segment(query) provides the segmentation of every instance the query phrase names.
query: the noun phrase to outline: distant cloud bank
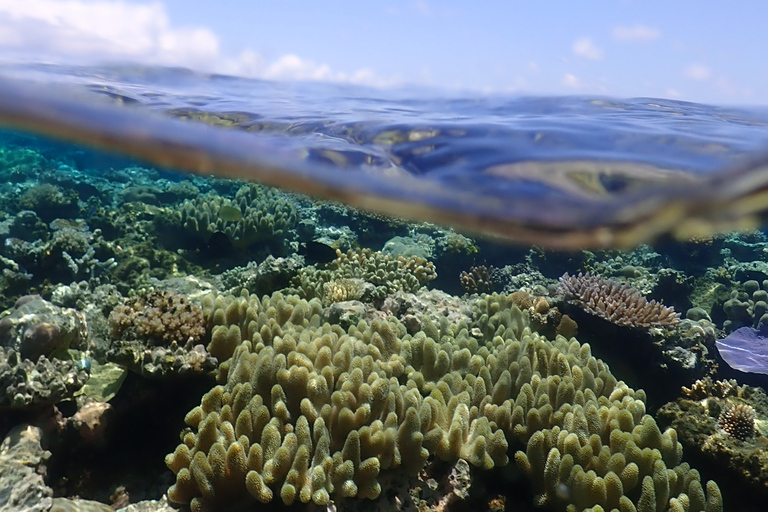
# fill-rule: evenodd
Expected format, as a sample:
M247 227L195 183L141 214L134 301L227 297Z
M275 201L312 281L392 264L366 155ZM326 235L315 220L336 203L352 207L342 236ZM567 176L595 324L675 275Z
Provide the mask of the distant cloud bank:
M343 82L382 86L389 84L379 78L369 69L362 69L352 73L335 72L326 64L313 62L294 55L284 55L269 63L256 52L247 49L236 56L221 55L218 36L207 27L177 27L170 22L165 6L160 2L141 4L131 4L116 0L0 0L0 54L70 63L95 64L107 62L122 62L189 67L196 70L278 80L317 80Z

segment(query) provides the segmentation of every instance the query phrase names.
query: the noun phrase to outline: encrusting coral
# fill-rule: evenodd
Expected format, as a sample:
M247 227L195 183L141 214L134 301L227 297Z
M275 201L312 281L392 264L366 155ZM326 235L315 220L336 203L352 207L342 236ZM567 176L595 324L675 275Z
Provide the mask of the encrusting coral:
M507 464L509 445L525 447L513 457L538 490L540 503L554 510L722 511L722 499L715 483L702 484L698 473L680 462L682 451L674 430L660 431L653 418L645 414L644 394L615 379L605 364L592 356L589 345L558 336L553 342L530 330L527 315L500 295L484 296L476 302L476 319L470 323L436 325L425 317L420 331L412 335L394 318L361 323L346 330L323 322L318 304L277 293L260 300L252 296L218 300L223 309L206 307L223 329L237 329L232 338L247 338L233 348L232 357L221 365L220 383L184 419L190 428L182 435L182 443L165 458L177 481L168 491L170 501L190 504L193 511L217 510L229 504L276 500L324 505L345 497L377 498L382 490L377 477L381 471L420 472L430 455L453 463L460 458L483 470Z
M679 313L675 312L674 308L664 306L654 300L649 301L635 288L624 284L588 274L571 276L567 273L560 278L558 290L565 298L569 302L576 304L588 312L620 326L637 327L670 327L676 325L679 321Z

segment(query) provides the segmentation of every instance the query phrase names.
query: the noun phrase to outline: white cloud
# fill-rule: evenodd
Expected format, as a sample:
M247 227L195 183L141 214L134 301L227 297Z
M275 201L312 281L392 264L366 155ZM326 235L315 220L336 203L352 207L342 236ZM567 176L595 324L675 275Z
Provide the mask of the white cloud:
M335 72L326 64L303 59L295 55L285 55L272 62L266 62L262 56L252 50L245 50L236 56L221 55L218 36L207 27L181 27L173 25L162 2L139 4L129 3L119 0L0 0L0 54L69 63L136 62L147 64L181 66L208 72L227 73L251 77L286 80L317 80L347 82L383 86L394 83L377 78L371 69L362 69L351 73Z
M170 25L164 6L159 3L139 5L113 1L55 0L0 0L0 46L7 51L29 53L45 57L68 57L83 60L106 58L121 59L138 59L160 64L186 65L199 63L210 64L218 56L219 50L218 40L214 33L206 28L190 27L175 28Z
M579 78L572 74L566 72L563 79L563 84L570 88L578 88L581 86L581 82Z
M572 46L572 51L578 56L593 60L600 60L603 56L603 51L595 45L591 38L583 37L575 41Z
M692 80L701 81L705 81L710 79L712 75L711 70L706 66L698 63L694 63L689 65L684 69L684 73L686 77Z
M659 29L638 24L631 26L617 26L613 28L612 33L613 38L620 41L649 41L657 39L661 37L661 33Z

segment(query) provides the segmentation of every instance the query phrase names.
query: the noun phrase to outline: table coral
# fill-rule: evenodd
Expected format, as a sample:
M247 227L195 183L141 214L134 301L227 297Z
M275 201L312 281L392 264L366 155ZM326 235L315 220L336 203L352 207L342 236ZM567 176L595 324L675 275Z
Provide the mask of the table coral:
M425 317L421 330L411 336L398 320L362 322L345 330L337 325L322 324L309 302L278 294L262 299L240 297L220 314L223 329L230 309L238 331L246 316L249 335L234 350L220 381L184 419L190 428L166 462L177 478L167 495L171 501L190 504L193 511L214 510L233 503L282 501L323 504L346 497L376 498L381 492L380 471L420 472L429 456L455 462L459 457L484 470L507 464L509 446L522 446L514 458L539 492L539 502L555 510L609 509L648 511L681 510L681 501L690 501L691 510L722 511L722 499L715 483L702 484L698 472L681 463L682 450L674 430L660 431L653 418L645 414L644 394L615 379L605 364L592 356L589 345L558 336L553 342L530 330L528 316L502 296L486 296L476 302L477 317L470 323L436 325ZM301 310L297 325L286 320Z

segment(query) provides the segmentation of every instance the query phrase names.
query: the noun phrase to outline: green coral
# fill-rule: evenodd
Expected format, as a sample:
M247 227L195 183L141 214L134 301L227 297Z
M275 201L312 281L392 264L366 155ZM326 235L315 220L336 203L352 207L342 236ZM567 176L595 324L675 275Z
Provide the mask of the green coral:
M369 298L376 300L399 291L414 292L438 276L433 263L418 256L393 256L368 249L351 250L344 253L337 249L337 258L328 265L329 269L321 270L312 266L303 268L294 279L289 292L294 293L304 298L321 298L327 303L334 302L331 296L327 296L327 283L353 279L360 280L372 284L374 288Z
M470 323L436 325L424 317L421 331L411 336L397 319L361 323L346 330L323 322L316 303L277 294L260 300L254 297L233 298L211 311L222 329L237 328L243 340L223 367L220 383L184 418L190 428L182 442L165 460L178 479L168 492L170 501L190 504L193 511L208 510L241 500L298 502L324 505L343 497L376 498L381 491L377 476L383 471L419 472L431 455L450 462L461 458L484 470L507 464L509 445L525 446L514 458L539 491L540 502L555 510L665 510L679 506L671 500L705 500L701 511L722 511L722 501L714 483L702 486L697 472L680 463L681 449L674 430L660 431L654 420L645 413L644 394L615 379L605 364L592 356L589 345L558 336L553 342L530 330L527 315L502 296L485 296L476 302L477 319Z
M176 220L185 229L207 239L216 232L222 232L229 236L235 248L247 248L260 241L284 236L286 232L294 227L297 221L297 207L285 195L267 187L254 184L242 185L232 200L218 196L205 196L187 200L180 206L180 211L176 213Z

